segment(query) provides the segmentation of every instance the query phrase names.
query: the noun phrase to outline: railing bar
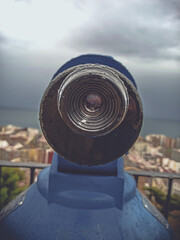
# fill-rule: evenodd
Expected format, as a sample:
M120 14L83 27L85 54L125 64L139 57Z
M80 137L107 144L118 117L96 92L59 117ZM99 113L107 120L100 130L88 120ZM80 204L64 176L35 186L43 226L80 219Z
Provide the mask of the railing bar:
M138 175L139 176L161 178L174 179L180 179L180 174L174 173L157 172L145 171L139 171L129 170L126 172L134 176ZM46 167L50 166L50 164L39 163L27 162L22 162L16 163L18 162L12 162L8 161L0 160L0 166L5 167L16 167L29 168L34 167L40 169L42 169Z
M41 163L27 162L14 162L2 160L0 160L0 166L9 167L19 167L28 168L35 167L41 169L45 168L46 167L50 166L50 164Z
M136 175L141 176L155 178L161 178L176 179L180 179L180 174L171 173L157 172L141 171L137 171L129 170L126 172L134 176Z
M136 183L137 189L138 187L138 182L139 176L138 175L134 175Z
M164 215L166 219L168 219L169 211L170 202L171 196L172 185L173 179L167 179L169 180L168 185L168 191L165 203L165 214Z
M30 180L30 186L34 181L34 174L35 168L32 168L31 166L30 171L31 169Z

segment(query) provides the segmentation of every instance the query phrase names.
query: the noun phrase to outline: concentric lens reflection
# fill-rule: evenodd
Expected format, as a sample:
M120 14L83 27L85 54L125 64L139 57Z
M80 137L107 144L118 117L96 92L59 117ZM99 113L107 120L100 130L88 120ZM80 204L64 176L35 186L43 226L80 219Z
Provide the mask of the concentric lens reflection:
M87 111L91 112L95 112L99 110L101 108L102 104L102 100L100 96L98 94L94 93L89 93L91 94L87 94L84 104L85 107Z
M71 128L78 132L89 135L93 135L94 133L97 135L101 135L113 130L114 128L118 126L123 119L126 113L128 106L128 98L126 89L124 85L119 78L115 81L111 79L113 75L105 75L102 77L101 73L97 72L93 69L94 74L85 72L80 76L76 73L74 77L72 73L71 77L70 75L71 82L68 78L64 80L64 83L59 91L58 102L58 106L61 117L62 117L67 125ZM114 83L117 82L117 85Z

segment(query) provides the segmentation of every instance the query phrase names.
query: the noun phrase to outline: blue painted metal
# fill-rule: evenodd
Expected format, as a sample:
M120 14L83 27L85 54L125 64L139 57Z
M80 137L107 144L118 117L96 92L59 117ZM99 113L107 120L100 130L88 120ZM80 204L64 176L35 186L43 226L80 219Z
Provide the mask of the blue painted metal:
M165 239L173 239L172 232L167 222L162 224L155 215L160 213L157 210L153 213L144 206L142 196L136 188L135 180L123 170L122 160L118 159L114 164L116 164L116 171L104 174L101 172L83 174L83 173L75 173L61 172L61 168L63 159L55 154L54 155L52 166L47 168L41 172L36 183L31 186L23 197L14 201L13 206L8 206L1 212L0 235L2 240L8 239L19 240L24 239L28 240L33 239L60 239L64 240L81 239L98 239L108 240L112 239L117 240L124 239L129 240L136 239L140 240L149 239L154 240ZM10 212L6 210L10 208Z
M53 79L60 73L74 66L81 64L88 64L88 63L105 65L110 67L114 68L126 76L134 85L137 88L136 82L130 72L119 62L114 59L110 56L99 55L95 54L85 54L87 55L82 55L78 57L74 58L67 62L61 67L58 70L55 74L54 73Z
M103 165L95 166L80 166L64 159L55 153L51 167L46 168L39 174L38 181L29 188L26 193L19 196L1 211L0 216L0 239L3 240L26 240L39 239L48 240L52 239L71 240L135 240L167 240L174 239L172 231L168 223L157 210L150 205L146 199L144 199L136 188L136 184L134 180L131 176L124 172L122 159L117 160ZM60 68L54 76L68 68L79 64L88 63L98 63L113 67L127 76L133 83L136 86L134 79L125 67L110 57L95 55L83 55L68 62Z

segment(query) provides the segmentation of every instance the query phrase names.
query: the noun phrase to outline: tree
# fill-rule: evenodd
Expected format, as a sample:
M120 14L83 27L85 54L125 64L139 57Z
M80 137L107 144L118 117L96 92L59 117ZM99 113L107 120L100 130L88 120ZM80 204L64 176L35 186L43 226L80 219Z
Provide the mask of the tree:
M162 206L162 213L165 209L164 210L166 199L166 194L161 190L155 187L144 187L144 190L147 190L149 192L150 196L154 196L157 203ZM171 197L169 206L169 210L171 211L176 210L180 210L180 196L176 194L175 194L171 195Z
M4 167L2 168L1 185L1 208L2 208L10 201L27 188L26 186L24 187L19 187L18 185L19 181L21 181L25 179L25 173L21 170L16 168Z

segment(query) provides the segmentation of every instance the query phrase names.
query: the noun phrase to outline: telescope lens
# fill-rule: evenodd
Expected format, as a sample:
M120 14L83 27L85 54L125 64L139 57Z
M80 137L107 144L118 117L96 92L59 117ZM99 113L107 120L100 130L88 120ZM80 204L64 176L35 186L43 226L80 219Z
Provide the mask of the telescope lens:
M139 135L142 124L143 117L141 100L135 88L127 77L115 69L104 65L96 64L82 64L69 68L56 76L49 85L45 92L41 102L40 113L40 121L43 134L50 145L58 154L75 163L89 166L107 163L118 158L128 151Z
M95 112L99 110L101 108L102 104L102 100L100 96L98 94L94 93L91 93L87 95L85 101L84 105L86 110L90 112Z
M73 72L66 77L63 82L59 89L57 101L58 105L58 110L62 118L67 125L76 132L81 133L87 135L98 136L106 134L110 132L118 126L123 120L126 114L128 108L129 100L127 90L125 86L118 76L105 68L101 66L94 67L90 65L89 67L83 67Z

